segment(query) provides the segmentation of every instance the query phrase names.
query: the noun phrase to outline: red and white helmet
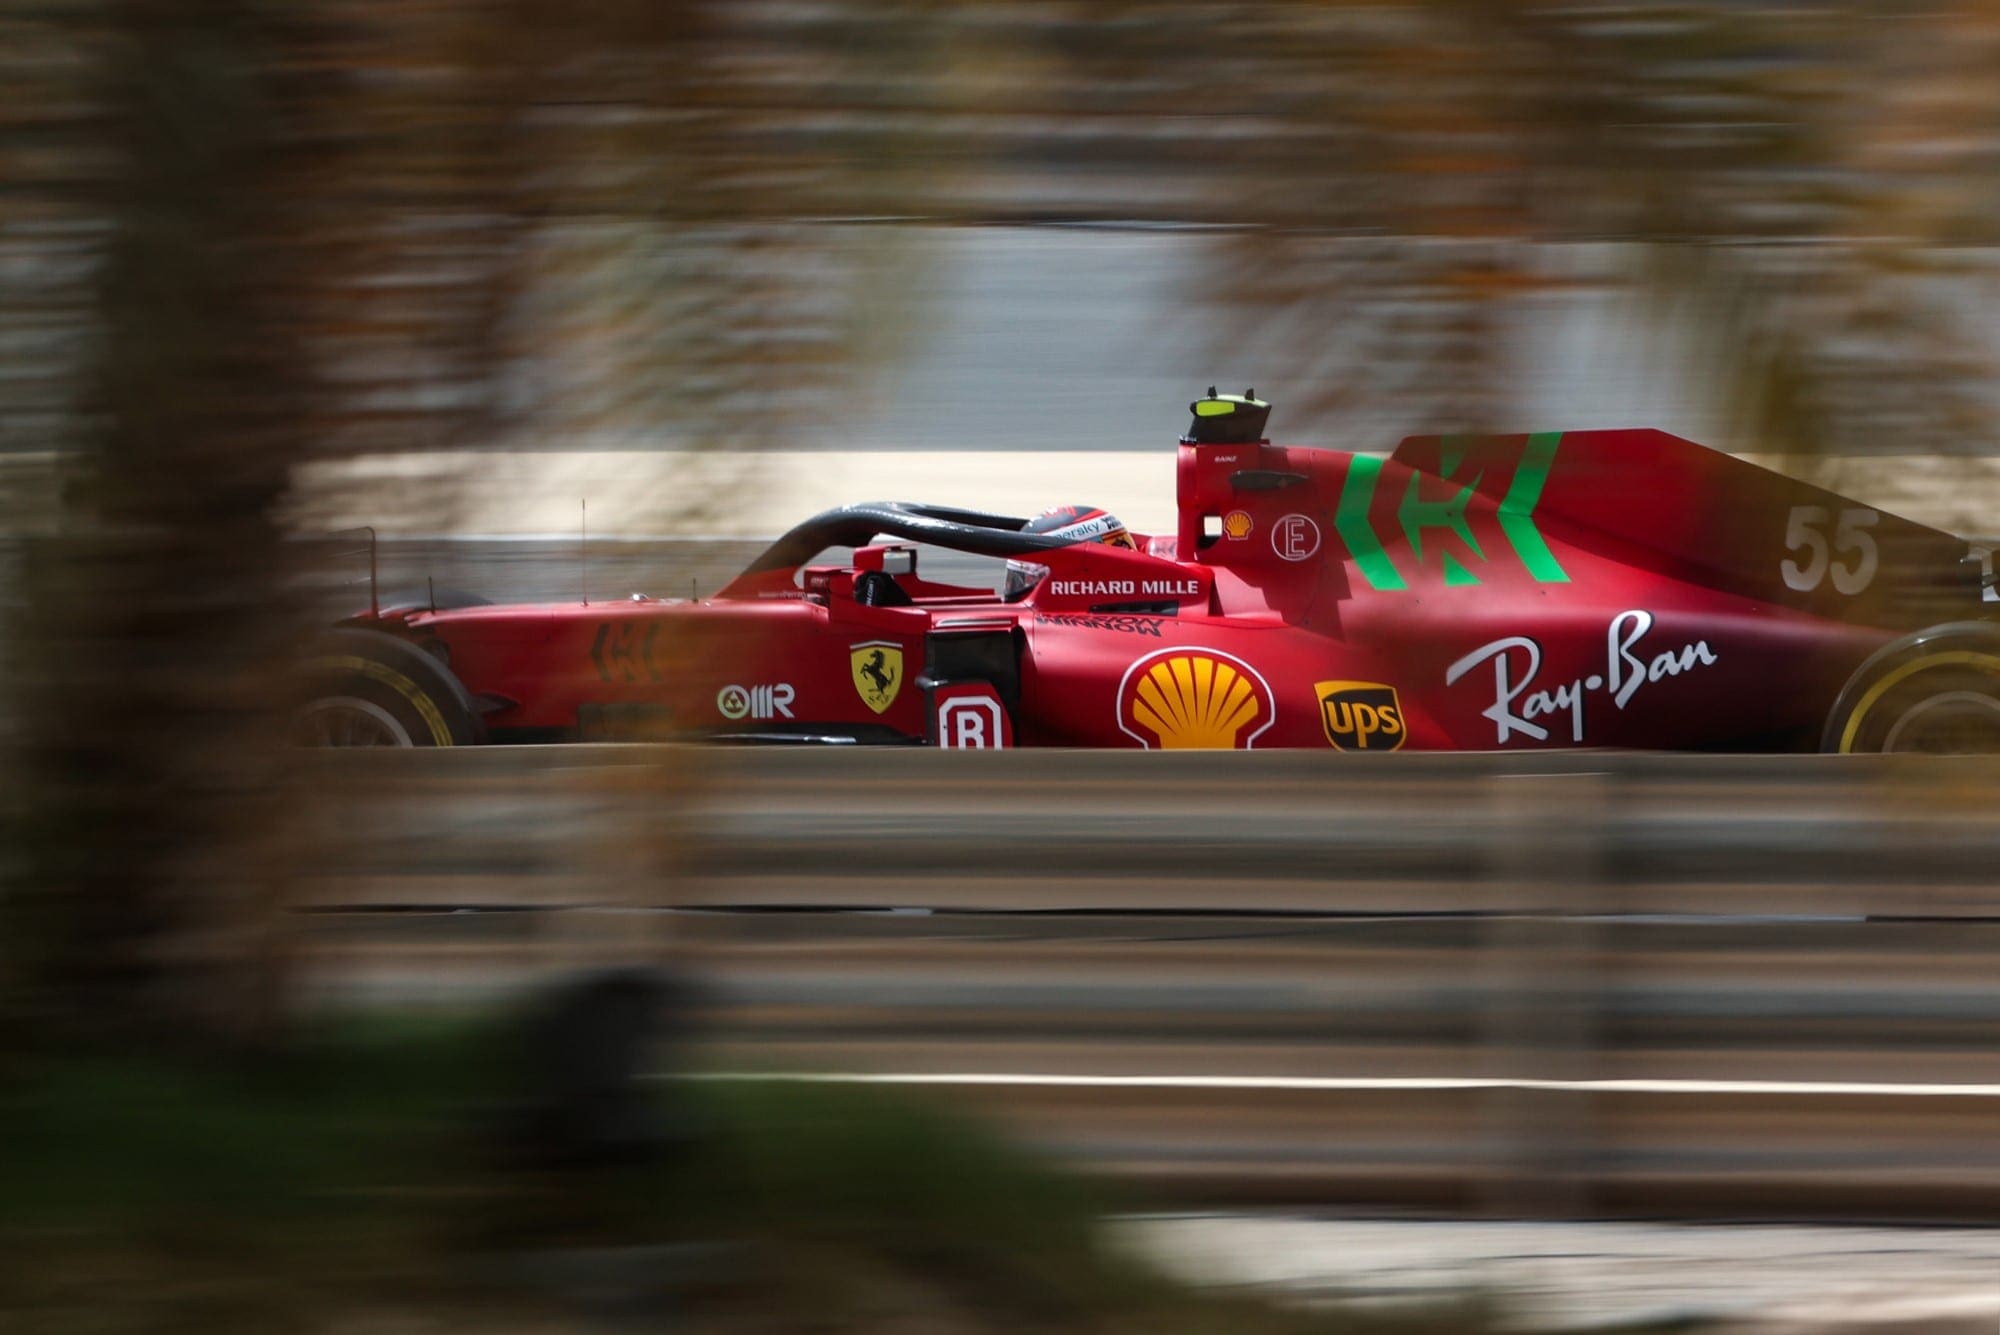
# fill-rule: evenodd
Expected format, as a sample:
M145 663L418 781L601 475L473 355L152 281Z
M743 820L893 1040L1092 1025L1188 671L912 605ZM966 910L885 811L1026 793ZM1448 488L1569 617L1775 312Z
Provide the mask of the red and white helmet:
M1102 508L1084 505L1065 505L1050 508L1024 526L1022 532L1065 539L1076 543L1095 542L1137 550L1137 544L1120 520ZM1003 594L1008 602L1026 595L1048 572L1047 566L1009 559Z

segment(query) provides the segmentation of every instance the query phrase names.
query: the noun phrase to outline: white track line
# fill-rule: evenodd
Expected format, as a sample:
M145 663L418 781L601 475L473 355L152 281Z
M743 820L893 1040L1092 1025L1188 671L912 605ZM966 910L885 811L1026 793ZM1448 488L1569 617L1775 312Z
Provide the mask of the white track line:
M728 1072L659 1077L708 1081L943 1086L1202 1089L1336 1092L1512 1090L1605 1093L1922 1097L2000 1097L2000 1084L1942 1084L1803 1081L1616 1079L1588 1080L1416 1077L1105 1076L1017 1073L948 1073Z

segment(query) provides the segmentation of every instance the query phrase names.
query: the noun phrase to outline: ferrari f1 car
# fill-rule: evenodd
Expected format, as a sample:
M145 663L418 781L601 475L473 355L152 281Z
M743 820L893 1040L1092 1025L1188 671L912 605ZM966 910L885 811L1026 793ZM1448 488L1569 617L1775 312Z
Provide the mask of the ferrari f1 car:
M2000 632L1989 550L1654 429L1406 439L1388 456L1270 445L1263 401L1209 391L1179 447L1176 532L1132 535L1108 516L1078 507L1043 522L907 502L851 505L812 517L777 540L714 597L552 605L379 607L331 629L313 652L294 728L302 742L373 745L678 738L755 742L1148 748L1515 749L1570 747L1844 751L2000 749ZM1007 562L1007 588L936 582L919 573L920 546Z

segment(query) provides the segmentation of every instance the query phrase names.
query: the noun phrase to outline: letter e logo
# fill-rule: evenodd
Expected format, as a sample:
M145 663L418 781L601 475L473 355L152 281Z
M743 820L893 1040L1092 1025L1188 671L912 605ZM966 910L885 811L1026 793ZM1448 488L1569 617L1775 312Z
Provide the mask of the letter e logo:
M1296 562L1307 560L1317 553L1321 544L1321 535L1317 524L1309 517L1303 514L1294 513L1285 515L1274 524L1272 532L1272 546L1276 554L1285 561Z

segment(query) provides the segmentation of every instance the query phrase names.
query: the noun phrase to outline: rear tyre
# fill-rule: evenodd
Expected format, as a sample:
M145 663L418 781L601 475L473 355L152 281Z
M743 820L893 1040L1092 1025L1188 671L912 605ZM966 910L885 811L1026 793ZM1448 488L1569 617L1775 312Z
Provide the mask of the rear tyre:
M1822 750L1843 753L1911 752L1937 754L2000 754L2000 626L1979 622L1943 624L1897 640L1870 657L1848 682L1830 715L1822 739Z
M374 630L346 629L329 632L314 642L301 665L300 683L287 724L287 738L293 745L323 747L407 747L473 745L483 740L483 727L467 692L441 662L407 642Z

